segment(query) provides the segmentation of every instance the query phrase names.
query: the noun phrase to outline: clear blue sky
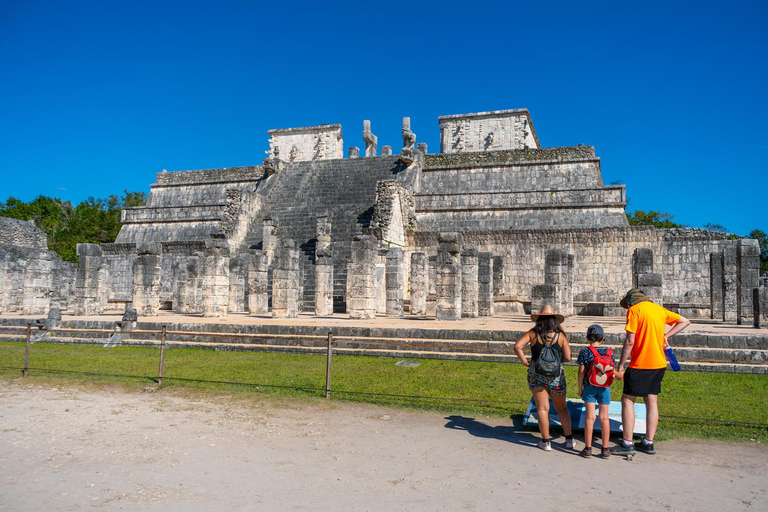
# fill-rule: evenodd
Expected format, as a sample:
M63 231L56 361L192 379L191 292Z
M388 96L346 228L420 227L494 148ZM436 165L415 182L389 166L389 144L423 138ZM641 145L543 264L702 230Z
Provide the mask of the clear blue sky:
M400 118L410 115L418 140L439 151L438 115L528 107L542 146L594 145L601 159L604 183L623 181L631 201L628 209L661 210L692 228L715 222L742 236L756 228L768 231L765 209L768 162L768 39L766 2L426 2L351 2L153 2L53 1L2 0L0 12L0 202L11 196L27 201L41 194L76 202L128 190L148 192L157 172L260 164L268 147L267 129L334 123L342 123L346 146L362 146L362 121L369 118L380 142L400 151Z

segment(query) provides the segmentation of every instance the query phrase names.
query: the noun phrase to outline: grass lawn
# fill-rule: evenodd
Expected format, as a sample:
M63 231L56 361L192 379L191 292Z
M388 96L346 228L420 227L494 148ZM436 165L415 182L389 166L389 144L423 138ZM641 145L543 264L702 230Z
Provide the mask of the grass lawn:
M437 411L444 414L467 414L476 416L521 418L530 397L525 378L526 368L520 364L408 359L421 363L415 367L396 366L397 359L353 356L334 356L332 366L332 399L396 407ZM768 442L768 377L761 375L668 372L665 378L660 403L661 421L657 440L684 438ZM181 387L217 393L268 393L311 400L324 398L326 355L315 355L251 352L235 352L174 348L165 350L163 387ZM122 347L106 349L100 347L39 343L31 346L29 379L63 381L82 380L116 382L149 380L157 378L160 348ZM24 361L24 343L0 343L0 375L6 378L20 376ZM576 366L566 366L569 396L576 397ZM663 416L711 419L764 424L756 426L686 420ZM612 387L612 400L621 400L621 385L620 381ZM93 372L92 376L65 372ZM35 369L59 370L63 373Z

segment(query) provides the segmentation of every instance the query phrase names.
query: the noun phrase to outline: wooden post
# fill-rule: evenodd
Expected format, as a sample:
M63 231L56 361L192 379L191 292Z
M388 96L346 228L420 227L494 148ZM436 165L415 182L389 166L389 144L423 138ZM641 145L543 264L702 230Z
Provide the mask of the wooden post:
M26 338L25 357L23 373L23 376L27 376L29 371L29 358L31 339L31 324L29 322L26 329Z
M162 386L163 373L164 359L164 355L166 332L166 325L162 325L161 330L161 341L160 354L159 371L158 386Z
M332 332L328 332L327 349L327 355L326 378L326 399L330 399L331 393L331 371L332 351L332 347L333 337Z

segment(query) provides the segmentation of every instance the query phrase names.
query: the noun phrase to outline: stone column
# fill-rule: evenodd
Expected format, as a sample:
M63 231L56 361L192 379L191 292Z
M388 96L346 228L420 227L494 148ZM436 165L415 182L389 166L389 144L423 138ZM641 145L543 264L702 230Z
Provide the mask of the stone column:
M177 283L177 292L178 302L176 306L176 312L184 314L200 314L203 312L202 299L202 273L204 262L204 256L195 254L187 258L180 270L179 279Z
M272 266L277 242L277 238L275 234L276 230L276 226L271 218L264 218L263 221L262 244L262 249L267 253L268 261L268 265Z
M723 321L728 322L737 322L738 316L737 304L738 300L737 289L737 253L736 244L727 246L723 250L722 260L723 262L723 269L722 273L723 277Z
M188 261L185 258L176 264L174 272L176 283L173 293L173 308L176 313L185 314L186 312L187 288L189 279L188 266Z
M299 310L300 272L299 267L299 252L293 239L281 239L277 245L274 261L272 303L273 316L277 318L297 318Z
M473 244L466 244L462 247L461 260L461 281L462 285L461 290L461 316L465 318L475 318L479 316L479 305L478 252L476 248Z
M393 317L403 317L403 312L404 290L403 292L404 271L403 250L399 247L390 247L386 257L386 315Z
M494 316L493 272L493 258L491 252L480 252L478 255L478 316Z
M76 276L74 314L78 316L88 316L102 313L99 298L99 271L102 261L102 251L98 244L77 244L76 249L78 256L79 264Z
M436 289L437 275L437 256L429 256L427 259L427 270L428 274L427 281L427 300L436 300L437 293Z
M327 216L319 216L316 220L316 236L317 240L315 254L315 316L327 316L333 314L333 295L334 283L333 260L331 248L331 232L332 226L330 220Z
M248 252L248 306L250 315L265 315L269 314L268 305L268 259L266 251L249 249Z
M378 242L376 238L368 235L355 235L352 240L351 259L347 276L349 289L348 303L347 308L351 319L369 319L375 317L376 305L375 274L376 269L375 265L378 248Z
M753 324L755 328L763 328L768 327L768 287L763 286L758 288L753 288L753 298L754 320Z
M228 312L242 312L246 311L246 287L248 264L248 260L247 255L240 254L230 258L229 302L228 307Z
M110 293L110 280L109 265L103 260L99 270L99 277L98 298L102 313L108 309L108 305Z
M381 248L377 251L375 263L375 278L374 282L376 302L376 313L381 314L386 314L387 291L386 286L386 260L387 250Z
M138 243L137 248L138 255L133 264L133 307L139 316L157 316L160 304L161 270L161 255L162 249L160 243Z
M461 294L461 246L462 238L459 233L442 233L438 240L438 245L436 286L437 290L436 316L437 320L460 320L462 311Z
M427 271L426 258L424 253L411 253L410 281L410 314L417 315L426 315L427 293Z
M557 249L552 249L545 252L545 284L554 286L555 297L552 305L558 313L568 316L567 309L567 285L568 255L565 250Z
M388 145L384 145L383 147L382 145L382 150L381 155L384 156L391 156L392 154L392 146Z
M230 249L226 240L218 239L206 240L206 242L202 289L203 305L203 317L228 317L229 293L229 269Z
M493 293L495 297L503 295L504 273L504 256L493 256Z
M759 287L760 252L759 241L752 239L739 239L737 242L737 294L738 298L737 307L737 324L752 324L754 319L753 302L753 289Z
M355 159L359 158L360 151L358 147L349 147L348 152L348 158L351 159Z
M663 305L662 286L662 274L653 272L653 251L649 248L636 248L633 254L633 287L641 289L647 297L657 304Z
M564 299L565 303L565 311L564 315L570 316L574 314L574 280L575 278L574 273L575 259L573 254L568 254L567 261L567 277L566 281L567 285Z
M28 262L23 277L22 315L37 315L46 314L51 306L51 300L53 293L54 258L52 252L45 250L38 253L35 258L31 258Z
M710 297L711 313L710 318L720 320L723 318L723 265L722 254L718 253L710 253Z

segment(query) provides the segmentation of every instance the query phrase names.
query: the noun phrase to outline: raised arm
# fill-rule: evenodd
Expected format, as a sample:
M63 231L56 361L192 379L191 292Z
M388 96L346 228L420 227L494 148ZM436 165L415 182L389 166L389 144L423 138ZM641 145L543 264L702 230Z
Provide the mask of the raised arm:
M665 346L668 346L668 338L678 333L690 325L692 323L686 318L681 316L679 320L674 324L670 331L665 334Z

